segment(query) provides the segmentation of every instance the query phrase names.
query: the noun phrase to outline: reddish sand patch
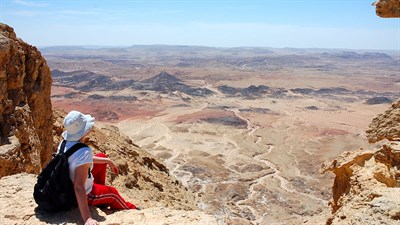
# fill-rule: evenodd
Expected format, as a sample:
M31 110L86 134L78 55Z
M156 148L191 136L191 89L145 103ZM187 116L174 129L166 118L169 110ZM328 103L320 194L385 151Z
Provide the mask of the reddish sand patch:
M51 94L52 96L57 95L63 95L68 94L72 92L76 92L71 88L58 86L54 86L54 84L51 88Z
M336 129L321 129L323 130L318 130L318 132L314 135L317 136L327 136L344 135L349 134L349 132L344 130Z
M90 114L100 121L107 122L119 122L126 119L152 118L158 113L164 110L163 108L149 106L148 103L144 104L140 104L140 102L113 102L109 101L89 100L85 100L79 101L67 99L65 100L58 100L52 102L53 106L60 108L68 112L72 110L77 110L86 113Z

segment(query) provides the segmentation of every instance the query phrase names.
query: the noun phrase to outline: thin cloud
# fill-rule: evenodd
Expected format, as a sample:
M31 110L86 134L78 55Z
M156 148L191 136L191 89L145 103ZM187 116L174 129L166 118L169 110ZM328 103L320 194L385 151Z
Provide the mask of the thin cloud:
M26 17L32 17L36 16L40 14L41 13L37 11L27 10L16 10L18 11L11 12L8 14L14 15Z
M74 10L66 10L58 12L59 14L66 15L95 15L99 13L95 11L90 11Z
M41 2L37 2L22 0L13 0L13 3L23 6L32 7L44 7L48 6L48 4Z

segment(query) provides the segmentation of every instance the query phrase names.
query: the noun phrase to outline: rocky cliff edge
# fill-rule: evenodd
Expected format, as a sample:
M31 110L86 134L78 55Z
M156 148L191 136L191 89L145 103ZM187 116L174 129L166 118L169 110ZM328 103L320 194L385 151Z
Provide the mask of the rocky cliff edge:
M332 191L333 197L330 203L332 207L332 215L325 224L400 224L400 116L400 101L397 101L384 113L374 118L367 131L367 135L370 143L380 142L381 147L374 150L366 150L360 149L355 151L342 153L335 161L323 166L324 172L328 171L332 172L336 175Z
M0 23L0 135L0 177L21 172L38 173L43 165L50 159L52 147L52 113L50 97L51 81L52 83L51 74L45 60L40 53L35 47L29 45L18 38L11 27Z

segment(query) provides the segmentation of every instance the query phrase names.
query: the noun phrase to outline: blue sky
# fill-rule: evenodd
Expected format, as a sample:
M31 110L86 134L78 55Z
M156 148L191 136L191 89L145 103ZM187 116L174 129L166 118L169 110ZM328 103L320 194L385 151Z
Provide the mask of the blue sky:
M0 21L13 27L20 38L29 43L40 47L60 45L92 45L121 46L159 44L180 45L194 45L218 47L234 47L249 46L270 47L371 49L381 49L400 50L400 19L385 19L375 16L375 7L371 6L372 0L228 0L140 0L70 0L66 1L60 0L35 1L31 0L0 0Z

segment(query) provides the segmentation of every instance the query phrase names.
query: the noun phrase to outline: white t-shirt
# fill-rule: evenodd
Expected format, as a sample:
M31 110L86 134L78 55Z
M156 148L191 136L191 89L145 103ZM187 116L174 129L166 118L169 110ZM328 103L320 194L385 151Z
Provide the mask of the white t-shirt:
M86 194L88 194L91 192L93 184L93 176L91 172L93 165L93 153L90 147L85 147L78 150L68 158L69 168L69 176L73 183L74 179L75 173L76 168L82 165L90 163L90 173L88 170L88 179L87 177L84 187L85 185ZM65 147L66 150L63 152L66 152L75 144L79 142L75 141L67 141ZM58 145L58 150L60 150L61 144L61 142L59 146Z

